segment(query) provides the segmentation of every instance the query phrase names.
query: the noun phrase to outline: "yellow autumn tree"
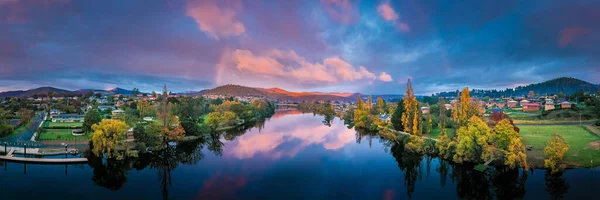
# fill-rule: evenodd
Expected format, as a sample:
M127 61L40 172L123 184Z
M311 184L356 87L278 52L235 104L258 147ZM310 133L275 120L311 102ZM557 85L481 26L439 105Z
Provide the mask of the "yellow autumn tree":
M497 150L496 155L499 158L504 158L504 163L512 168L519 167L526 169L528 169L525 146L522 142L522 139L519 134L511 123L509 119L504 119L497 124L494 129L494 144Z
M457 139L456 150L455 154L453 158L454 162L460 163L467 162L479 162L486 161L494 157L494 146L490 145L491 141L492 143L491 131L487 124L478 117L474 116L468 120L467 126L462 127L458 130L457 135Z
M544 162L545 167L549 168L553 174L562 171L561 165L564 158L564 154L570 149L570 145L566 141L561 135L554 133L552 138L547 144L544 150L544 155L548 158Z
M154 108L152 107L151 106L150 102L145 100L142 100L138 102L138 108L140 112L140 118L149 117L147 116L152 116L154 113Z
M420 128L421 123L420 116L420 111L418 108L418 103L414 94L414 91L412 87L410 79L408 79L406 87L406 91L404 95L404 108L405 106L404 112L402 115L402 123L404 128L408 133L419 136L421 135Z
M119 148L123 148L127 154L127 148L125 144L126 133L129 128L125 122L118 120L109 119L105 119L99 123L92 126L93 131L92 139L93 147L92 151L95 155L100 156L107 154L108 158L116 157L118 159L123 159L123 153L117 150Z

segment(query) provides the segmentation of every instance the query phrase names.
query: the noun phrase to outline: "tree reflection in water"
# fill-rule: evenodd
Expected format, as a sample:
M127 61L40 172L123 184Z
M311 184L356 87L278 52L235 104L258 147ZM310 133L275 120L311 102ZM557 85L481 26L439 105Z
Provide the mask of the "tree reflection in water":
M569 186L569 185L567 181L563 176L563 172L552 174L550 170L547 170L545 174L545 186L546 186L545 190L550 194L552 199L563 199L563 195L568 192Z
M404 184L410 199L415 190L415 185L422 179L423 167L421 164L423 161L428 175L429 173L431 162L440 162L436 170L440 176L440 186L445 187L449 172L452 180L456 185L457 196L462 199L491 199L495 196L496 199L520 199L524 198L526 192L525 185L528 175L527 171L523 171L519 169L512 169L504 167L497 168L492 166L485 172L481 172L474 170L474 165L470 164L465 164L459 165L443 160L410 152L404 149L404 142L393 142L391 149L391 153L395 158L400 169L405 172L404 179Z
M518 169L511 169L504 167L491 167L485 172L476 171L473 164L455 164L448 161L425 155L412 153L404 149L405 142L402 138L398 141L386 140L378 137L377 133L360 130L356 130L356 142L360 144L363 139L368 139L370 145L373 139L378 139L383 146L385 151L389 151L396 161L400 170L404 172L404 183L408 197L412 198L416 187L422 180L423 173L428 176L433 165L440 178L439 183L442 187L446 187L449 178L456 186L456 192L459 199L523 199L526 193L525 185L529 172ZM127 157L122 160L108 159L88 154L89 164L93 169L92 181L99 186L118 191L127 181L127 173L131 170L156 169L159 176L160 186L164 200L169 197L169 190L172 186L171 172L177 168L179 164L196 164L205 157L201 150L205 148L219 156L223 155L224 143L219 139L233 140L242 135L249 129L254 128L263 129L265 122L261 121L249 126L224 132L209 134L197 140L167 145L163 149L141 154L137 158ZM559 174L551 174L547 173L545 177L546 191L555 199L561 199L569 188L567 181Z
M95 156L92 152L88 154L88 165L93 168L93 174L92 179L96 185L107 188L111 190L119 190L127 181L126 173L131 169L142 170L148 168L157 170L159 176L161 191L164 199L168 199L169 193L169 189L172 185L171 172L180 164L196 164L205 157L201 150L204 146L208 145L216 155L222 153L222 149L217 149L223 147L222 142L211 139L200 138L200 139L192 141L181 142L177 144L172 143L165 145L163 149L153 151L148 153L140 154L136 157L127 157L122 160L118 160L113 158L109 159Z

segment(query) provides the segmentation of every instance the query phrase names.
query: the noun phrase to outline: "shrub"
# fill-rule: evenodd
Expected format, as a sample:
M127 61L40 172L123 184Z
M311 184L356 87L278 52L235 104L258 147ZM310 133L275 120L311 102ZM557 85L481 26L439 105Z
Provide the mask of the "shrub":
M14 126L13 126L9 124L0 124L0 137L4 137L10 135L14 130Z
M596 126L600 126L600 119L596 121L595 124Z

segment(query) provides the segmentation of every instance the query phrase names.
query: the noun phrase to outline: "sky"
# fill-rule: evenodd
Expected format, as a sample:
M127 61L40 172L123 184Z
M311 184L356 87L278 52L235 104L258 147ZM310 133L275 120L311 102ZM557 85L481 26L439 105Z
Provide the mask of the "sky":
M164 83L172 92L196 91L226 84L235 84L256 87L277 87L293 91L358 92L370 94L403 94L406 82L410 78L417 95L460 89L466 86L482 89L499 89L543 81L564 76L579 78L597 85L600 81L600 1L577 0L561 1L534 0L522 1L507 0L497 1L468 0L464 1L408 0L399 1L337 0L116 0L0 0L0 91L48 86L74 90L81 89L138 88L142 91L160 91Z

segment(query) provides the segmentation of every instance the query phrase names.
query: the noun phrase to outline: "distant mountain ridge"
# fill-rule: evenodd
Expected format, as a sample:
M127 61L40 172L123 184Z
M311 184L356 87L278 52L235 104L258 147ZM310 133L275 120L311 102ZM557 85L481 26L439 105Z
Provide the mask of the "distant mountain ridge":
M278 88L259 88L249 87L237 85L223 85L212 89L206 90L199 92L199 94L206 95L240 96L256 97L263 98L276 99L283 100L306 101L310 101L315 100L320 101L325 100L340 101L344 101L348 100L353 97L358 93L340 93L310 92L293 92Z
M60 95L63 94L84 94L89 91L93 91L95 93L99 93L104 95L107 94L115 94L130 95L133 91L120 88L116 88L108 90L90 89L83 89L72 91L50 87L41 87L38 88L27 90L8 91L4 92L0 92L0 98L9 97L30 97L36 94L48 94L48 92L55 92Z
M179 93L192 96L199 95L247 96L273 99L299 101L310 101L315 100L320 101L324 100L341 101L355 100L359 95L365 100L368 95L359 93L343 92L295 92L289 91L279 88L265 88L249 87L237 85L224 85L209 89ZM595 93L600 87L600 85L593 84L579 79L567 77L558 78L539 83L531 84L514 88L508 88L505 90L481 90L475 89L471 90L471 95L476 96L500 97L504 95L509 96L519 96L526 95L531 91L537 94L543 95L548 94L557 94L561 92L567 95L572 94L579 90L583 90L589 93ZM120 88L116 88L108 90L90 89L83 89L72 91L50 87L42 87L34 89L0 92L0 98L9 97L28 97L37 94L46 94L49 92L55 92L59 94L84 94L89 91L96 93L107 94L115 94L130 95L133 91ZM391 94L386 95L370 95L375 99L380 97L386 100L392 100L397 101L403 95ZM434 96L452 97L456 97L456 91L444 92L434 94Z
M561 93L568 95L574 94L577 90L582 90L588 93L594 93L600 89L600 85L590 83L579 79L568 77L561 77L553 79L544 82L531 84L524 86L520 86L513 88L508 88L504 90L481 90L475 89L471 90L471 95L476 96L487 96L491 97L512 96L523 96L528 95L529 92L532 91L536 94L543 95L549 95L553 94L555 95ZM437 93L433 96L452 97L456 97L456 91L451 91L449 92L443 92Z

